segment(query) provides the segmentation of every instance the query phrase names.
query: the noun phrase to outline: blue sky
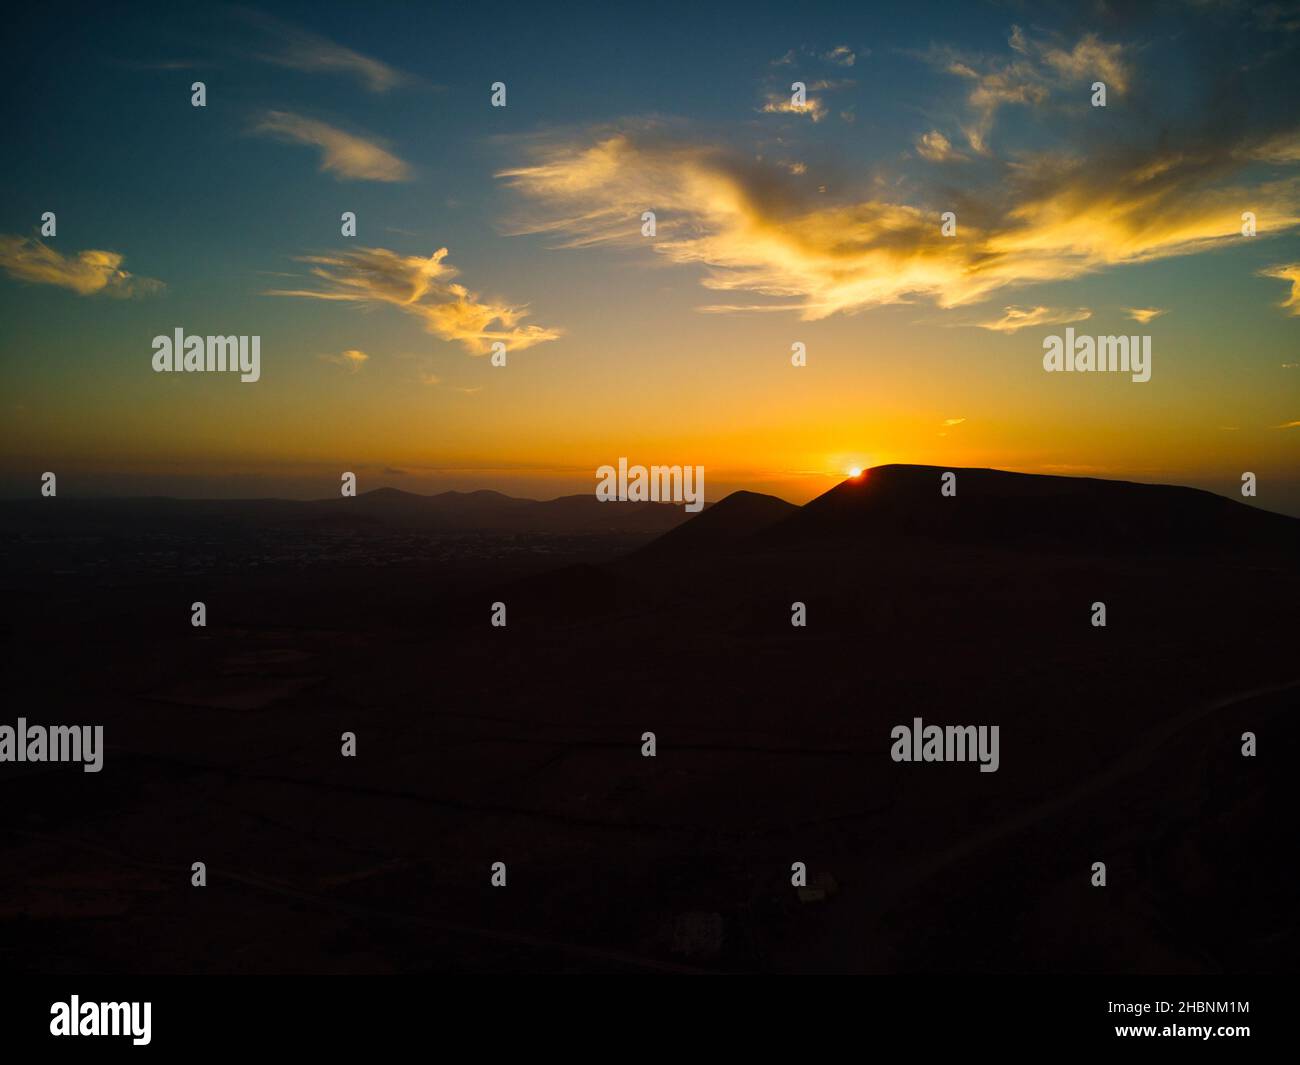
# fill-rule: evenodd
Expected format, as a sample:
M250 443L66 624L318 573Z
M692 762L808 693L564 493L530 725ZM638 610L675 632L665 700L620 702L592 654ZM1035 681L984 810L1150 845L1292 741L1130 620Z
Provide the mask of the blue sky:
M716 469L715 484L806 498L832 485L846 464L920 460L1175 481L1230 491L1242 470L1259 468L1277 509L1300 509L1297 308L1294 303L1300 116L1293 80L1300 25L1294 6L1203 3L1105 6L661 4L646 12L591 6L282 5L179 12L158 4L118 11L58 4L18 16L4 117L11 144L0 211L7 258L0 257L0 384L10 404L0 488L13 495L56 462L87 492L152 489L187 494L324 494L339 465L415 490L492 485L536 496L583 489L594 467L638 449ZM1095 333L1139 332L1130 309L1154 309L1155 371L1150 385L1045 377L1038 362L1043 334L1068 323ZM149 338L173 329L263 336L265 373L255 390L149 374ZM117 255L132 279L85 292L60 273L88 248ZM423 270L436 280L415 315L380 291L340 302L359 282L404 285ZM659 245L649 250L636 232L642 199L661 214ZM953 208L963 229L951 246L933 240L939 210ZM492 338L507 337L516 353L502 374L483 357ZM797 339L814 353L805 377L793 380L785 354ZM1259 210L1260 235L1241 239L1223 220ZM786 108L793 81L805 82L816 111ZM1106 109L1087 105L1093 78L1111 79ZM44 210L57 211L58 236L34 244ZM341 211L358 213L357 238L340 237ZM508 107L488 106L492 82L507 83ZM207 107L190 106L191 82L206 83ZM1010 307L1032 324L999 328Z

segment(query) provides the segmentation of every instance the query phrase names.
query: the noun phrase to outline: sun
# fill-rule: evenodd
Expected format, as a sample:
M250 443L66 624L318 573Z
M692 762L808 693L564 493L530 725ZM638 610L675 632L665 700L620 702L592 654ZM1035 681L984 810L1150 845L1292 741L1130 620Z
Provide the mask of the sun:
M860 476L862 472L861 468L854 466L847 470L848 476L851 478L856 478Z

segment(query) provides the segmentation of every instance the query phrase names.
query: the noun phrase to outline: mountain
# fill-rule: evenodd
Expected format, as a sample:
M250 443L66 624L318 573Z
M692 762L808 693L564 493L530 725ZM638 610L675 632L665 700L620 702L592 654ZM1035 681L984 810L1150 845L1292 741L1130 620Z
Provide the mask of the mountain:
M732 493L686 522L667 532L637 553L637 557L678 555L713 551L733 545L796 514L801 508L777 497L742 490Z
M1182 487L1085 478L1024 474L981 468L890 465L875 467L812 500L787 519L757 535L765 547L794 547L839 542L909 541L1032 549L1036 547L1071 550L1087 554L1138 554L1165 550L1230 548L1291 549L1300 548L1300 520L1262 510L1205 491ZM941 494L942 475L955 474L955 496Z
M423 495L387 488L328 500L36 499L0 502L0 533L130 537L141 533L219 537L233 533L283 529L304 532L415 532L436 535L612 535L655 538L635 558L656 558L734 550L797 549L882 542L894 544L957 544L1026 550L1038 548L1107 555L1179 550L1294 550L1300 546L1300 520L1269 512L1205 491L1182 487L1082 478L1023 474L983 468L884 465L842 483L801 507L758 493L739 491L693 515L673 503L600 502L590 493L541 501L517 498L490 490ZM940 493L944 473L955 474L955 496Z

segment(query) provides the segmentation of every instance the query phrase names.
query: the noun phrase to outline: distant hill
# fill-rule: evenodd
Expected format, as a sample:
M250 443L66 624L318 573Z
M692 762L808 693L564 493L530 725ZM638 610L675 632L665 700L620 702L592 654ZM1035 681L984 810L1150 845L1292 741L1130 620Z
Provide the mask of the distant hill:
M645 555L661 556L706 552L736 544L798 513L799 507L777 497L746 491L737 491L727 496L688 521L677 526L638 552L638 556Z
M318 517L322 511L351 514L360 519L374 520L385 526L432 531L481 531L509 524L510 516L537 505L536 501L514 498L492 490L465 492L451 491L433 495L422 495L391 488L380 488L352 497L310 502L306 516L309 520Z
M646 559L749 550L802 550L835 544L852 547L877 542L1051 549L1108 555L1176 550L1290 550L1300 549L1300 521L1197 489L1086 478L1024 474L981 468L950 468L956 476L956 496L941 495L941 478L948 467L885 464L843 482L800 508L771 496L740 490L695 515L672 503L598 501L592 493L541 501L517 498L489 490L422 495L389 488L326 500L36 499L0 502L0 534L133 537L143 534L193 535L218 539L227 533L277 529L328 532L407 531L443 535L615 535L653 539L633 557Z
M600 502L593 494L566 496L546 501L517 498L489 490L422 495L383 487L348 498L302 501L270 499L232 500L190 500L165 498L97 499L56 498L0 502L0 533L43 531L89 535L133 536L142 533L206 534L221 535L224 530L289 529L301 531L409 531L435 534L572 535L616 534L648 537L660 535L692 517L680 504L644 502Z

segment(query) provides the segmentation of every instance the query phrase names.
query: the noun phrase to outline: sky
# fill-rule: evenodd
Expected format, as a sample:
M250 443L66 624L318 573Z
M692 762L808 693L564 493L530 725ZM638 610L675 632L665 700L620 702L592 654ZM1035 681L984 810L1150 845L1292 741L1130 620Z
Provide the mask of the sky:
M44 470L58 472L60 495L333 496L344 470L358 473L359 488L494 489L536 498L593 490L597 466L630 463L704 465L710 501L740 487L805 502L858 468L897 461L1191 484L1238 497L1243 471L1258 476L1258 506L1300 513L1300 5L1209 3L908 4L660 4L633 12L614 5L294 5L104 8L53 3L14 18L3 114L8 145L0 204L0 493L35 496ZM1151 337L1151 376L1044 372L1043 339L1064 333ZM154 336L259 335L261 378L153 371ZM342 212L356 213L356 236L341 234ZM492 343L506 344L506 366L492 365ZM43 213L55 212L56 234L41 235Z

